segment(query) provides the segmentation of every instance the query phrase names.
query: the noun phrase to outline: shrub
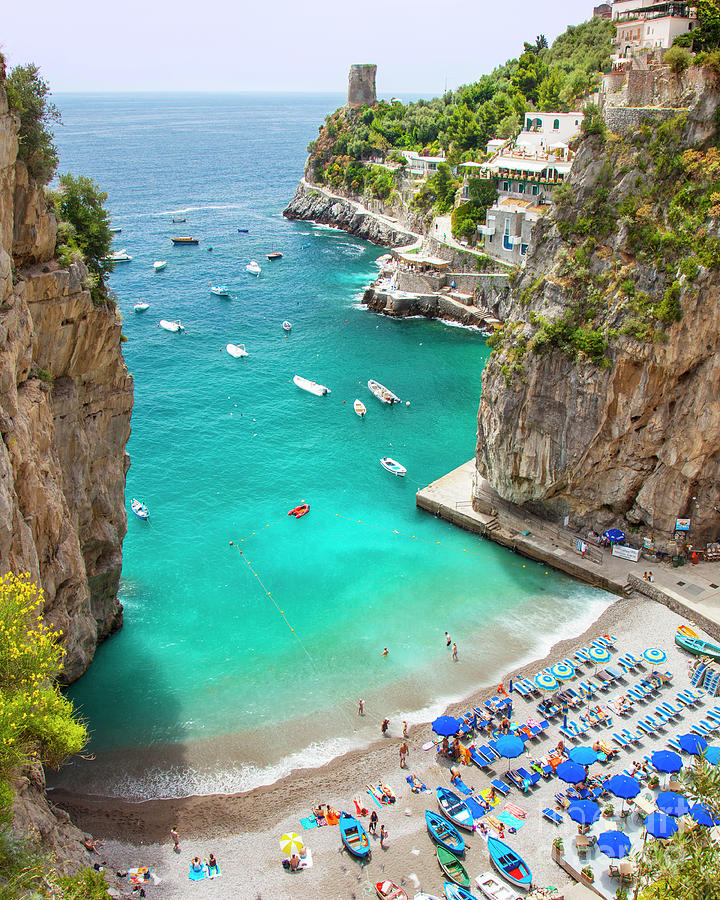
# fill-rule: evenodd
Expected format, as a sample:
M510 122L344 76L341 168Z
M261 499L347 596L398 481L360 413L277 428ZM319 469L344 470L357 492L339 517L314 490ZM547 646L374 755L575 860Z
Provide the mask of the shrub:
M657 318L664 323L670 323L674 321L680 321L682 317L682 308L680 303L681 287L678 281L674 281L665 291L657 310Z
M602 115L598 107L595 104L587 103L584 109L584 116L581 125L582 132L586 135L598 134L605 135L606 127Z
M678 46L672 46L665 54L663 59L664 63L670 67L674 74L681 75L691 64L693 60L692 54L685 48Z
M5 85L9 107L20 117L20 126L18 134L19 146L18 156L27 166L29 174L40 184L47 184L55 173L58 163L58 153L52 138L51 125L60 122L60 113L50 101L50 89L48 83L40 77L39 68L33 64L15 67L7 78Z

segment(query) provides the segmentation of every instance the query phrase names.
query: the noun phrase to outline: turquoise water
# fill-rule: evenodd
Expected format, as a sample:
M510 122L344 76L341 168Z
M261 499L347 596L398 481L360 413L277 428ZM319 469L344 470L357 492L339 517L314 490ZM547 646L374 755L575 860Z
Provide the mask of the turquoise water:
M125 610L125 627L99 648L93 667L69 692L90 723L95 763L81 761L61 772L57 783L80 789L138 797L243 789L281 775L293 764L312 764L373 738L384 715L419 721L453 697L502 674L511 660L533 655L549 641L597 615L609 599L415 510L414 491L473 456L481 373L489 352L478 333L418 319L399 321L373 316L357 303L382 251L335 230L285 221L280 214L302 171L306 146L324 116L342 101L335 96L137 96L60 96L64 125L57 134L62 171L89 174L108 192L113 223L123 229L115 241L134 257L112 274L128 340L123 349L136 386L126 500L139 496L150 508L149 524L129 514L121 595ZM411 404L387 408L370 395L364 383L373 376ZM333 391L322 399L298 390L290 380L295 373L320 381ZM407 466L407 478L395 478L378 465L389 454ZM200 237L199 247L173 248L169 237L183 232ZM188 334L172 334L156 327L159 320L181 318ZM459 644L461 663L451 664L443 636L446 629ZM245 343L250 355L238 361L223 351L227 342ZM298 521L286 515L300 501L310 502L311 513ZM209 281L229 284L231 299L210 295ZM253 257L264 271L257 280L243 271ZM355 396L369 407L364 421L352 413ZM279 263L264 259L273 246L285 254ZM359 696L368 702L364 721L355 714ZM151 304L143 316L132 313L138 299ZM166 258L167 270L155 274L151 263ZM284 318L294 323L289 337L280 327Z

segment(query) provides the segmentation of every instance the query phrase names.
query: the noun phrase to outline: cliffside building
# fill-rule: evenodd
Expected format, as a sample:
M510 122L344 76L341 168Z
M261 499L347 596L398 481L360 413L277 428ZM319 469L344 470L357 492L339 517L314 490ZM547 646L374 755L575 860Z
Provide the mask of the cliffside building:
M610 19L612 16L612 7L610 3L602 3L597 6L593 8L593 16L595 16L606 19Z
M432 155L423 155L410 151L401 151L409 163L406 170L409 175L421 178L426 178L435 174L437 170L438 165L447 161L444 155L430 156ZM455 166L450 168L455 173Z
M612 40L617 50L612 61L616 67L630 61L634 55L645 52L668 49L676 37L694 29L697 24L697 12L695 6L690 2L671 0L613 0L612 17L616 25L616 37Z

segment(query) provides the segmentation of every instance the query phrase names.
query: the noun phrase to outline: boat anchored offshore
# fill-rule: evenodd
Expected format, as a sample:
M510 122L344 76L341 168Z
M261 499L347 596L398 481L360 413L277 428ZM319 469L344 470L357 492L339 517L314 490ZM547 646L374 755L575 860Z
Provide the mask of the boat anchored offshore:
M289 321L285 320L284 322L283 320L282 326L285 331L289 333L292 329L292 325Z
M295 507L288 512L287 516L293 516L297 519L305 515L310 511L310 506L306 502Z
M134 312L139 313L145 312L149 307L151 305L143 301L138 301L134 306Z
M380 464L388 471L398 476L405 476L407 469L395 460L389 457L384 457L380 459Z
M165 320L160 320L158 326L170 332L183 332L185 329L180 320L173 321Z
M103 258L103 261L113 263L124 262L128 262L132 260L132 256L130 256L125 248L111 253L109 255Z
M373 395L383 402L392 405L392 404L401 402L399 397L387 388L378 382L371 379L366 384Z
M355 412L359 417L364 418L367 410L365 406L359 399L355 399L353 406Z
M283 254L278 251L273 251L266 255L269 261L274 261L282 258Z
M154 261L153 266L155 272L162 271L167 266L167 261Z
M258 276L261 274L262 270L256 260L251 260L249 264L246 265L245 270L249 273Z
M236 358L247 357L249 354L244 345L245 344L237 345L230 343L226 345L226 349L227 353Z
M210 287L211 293L217 296L226 297L230 296L230 291L227 285L213 285L211 282Z
M330 389L323 385L322 385L298 375L294 375L293 378L295 385L304 390L318 396L324 396L331 393Z
M172 221L174 223L184 223L188 222L186 217L181 217L183 218L173 218Z
M179 236L171 238L172 243L176 245L196 245L199 243L199 239L189 236Z
M131 509L134 514L139 518L146 521L149 517L149 511L146 505L134 497L131 502Z

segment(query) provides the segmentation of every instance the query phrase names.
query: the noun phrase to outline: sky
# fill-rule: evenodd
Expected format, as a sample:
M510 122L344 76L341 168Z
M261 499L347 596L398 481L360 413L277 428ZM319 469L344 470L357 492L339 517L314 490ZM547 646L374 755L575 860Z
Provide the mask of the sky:
M118 4L101 0L35 0L31 8L16 0L6 0L0 20L0 48L11 66L34 61L55 92L112 91L262 91L345 92L350 63L376 62L378 96L397 94L435 95L473 80L522 51L522 43L543 32L550 42L568 26L591 18L593 3L561 0L546 4L531 0L463 0L354 0L276 0L250 3L246 0L125 0Z

